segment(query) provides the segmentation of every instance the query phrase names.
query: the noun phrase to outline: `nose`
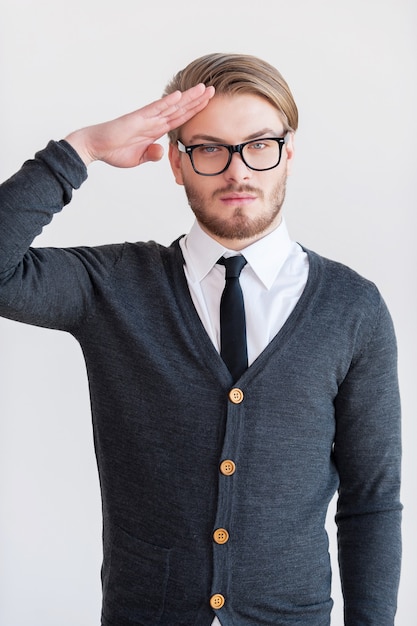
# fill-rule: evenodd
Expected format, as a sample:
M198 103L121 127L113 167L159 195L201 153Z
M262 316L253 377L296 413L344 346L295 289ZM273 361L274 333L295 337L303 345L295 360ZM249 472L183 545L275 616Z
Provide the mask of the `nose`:
M231 161L227 169L224 173L225 179L229 181L240 181L249 179L252 175L252 170L246 166L241 156L238 152L234 152L232 156Z

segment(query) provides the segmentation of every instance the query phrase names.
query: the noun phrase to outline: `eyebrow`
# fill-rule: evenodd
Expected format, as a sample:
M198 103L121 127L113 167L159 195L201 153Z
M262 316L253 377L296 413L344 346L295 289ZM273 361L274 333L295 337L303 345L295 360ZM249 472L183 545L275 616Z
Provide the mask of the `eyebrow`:
M196 134L191 137L189 141L191 146L197 142L206 142L224 144L228 143L221 138L214 136L203 134ZM266 135L273 137L278 137L283 133L278 133L274 130L270 128L264 128L249 135L243 139L243 142L262 137Z

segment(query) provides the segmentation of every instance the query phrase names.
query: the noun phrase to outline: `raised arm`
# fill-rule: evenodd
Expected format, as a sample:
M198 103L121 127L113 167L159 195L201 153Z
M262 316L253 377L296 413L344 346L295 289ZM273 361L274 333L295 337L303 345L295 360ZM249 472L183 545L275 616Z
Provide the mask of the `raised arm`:
M215 91L200 84L184 92L175 92L136 111L109 122L88 127L70 134L65 141L52 141L31 160L27 161L17 173L0 186L0 315L30 323L65 329L74 327L88 309L95 293L94 281L101 280L119 255L118 246L108 246L104 249L35 249L30 247L34 239L59 211L70 202L73 190L78 188L87 177L86 166L94 160L100 160L117 167L133 167L148 161L157 161L162 157L163 149L156 141L168 131L181 125L206 106Z
M214 93L214 87L206 87L202 83L184 92L176 91L138 110L111 121L81 129L69 135L66 139L78 153L87 167L92 161L99 160L114 166L127 168L136 166L148 161L159 161L164 153L161 145L154 142L169 131L180 126L204 108Z

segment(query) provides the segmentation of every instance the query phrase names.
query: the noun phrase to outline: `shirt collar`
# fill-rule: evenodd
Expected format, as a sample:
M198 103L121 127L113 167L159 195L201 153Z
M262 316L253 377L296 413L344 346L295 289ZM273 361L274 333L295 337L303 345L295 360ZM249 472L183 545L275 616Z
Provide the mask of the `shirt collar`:
M226 248L203 231L196 219L190 231L180 242L180 244L183 250L189 277L194 282L201 282L211 270L218 260L227 250Z
M241 251L247 260L248 264L266 288L270 289L276 277L290 254L292 244L284 219L282 219L280 225L273 231ZM222 245L207 234L195 220L189 234L179 242L184 253L189 279L194 282L201 282L211 270L221 256L236 254Z
M240 252L245 256L249 265L257 276L267 289L271 288L277 276L291 252L292 242L289 235L284 218L281 219L279 226L270 233L255 242Z

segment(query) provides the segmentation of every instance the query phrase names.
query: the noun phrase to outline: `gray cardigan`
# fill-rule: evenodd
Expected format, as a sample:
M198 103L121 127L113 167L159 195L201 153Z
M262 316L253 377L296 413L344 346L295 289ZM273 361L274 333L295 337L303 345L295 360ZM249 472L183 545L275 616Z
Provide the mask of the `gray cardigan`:
M390 316L376 287L348 268L308 251L310 270L306 288L284 327L234 386L229 373L207 335L194 308L183 271L183 258L177 241L167 248L153 242L70 249L28 249L33 239L71 197L87 175L81 160L66 142L52 142L0 188L0 315L28 323L68 331L79 341L85 357L90 387L95 445L103 500L103 626L153 625L210 625L216 610L223 626L285 625L322 626L329 624L331 607L328 542L324 526L328 502L339 489L337 515L340 569L345 602L345 624L385 626L393 625L400 566L400 431L395 339Z

